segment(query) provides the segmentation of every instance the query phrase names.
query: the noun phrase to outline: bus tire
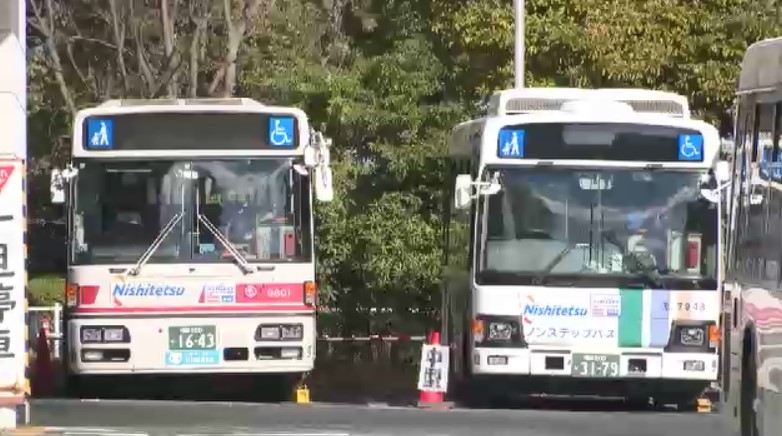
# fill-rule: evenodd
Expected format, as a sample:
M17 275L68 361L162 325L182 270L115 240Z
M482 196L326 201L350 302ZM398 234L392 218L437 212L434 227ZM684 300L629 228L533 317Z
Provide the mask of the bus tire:
M757 424L757 414L755 409L755 405L757 398L757 369L754 354L754 347L748 334L745 340L744 349L742 355L740 397L740 427L742 436L760 436Z
M67 375L65 382L65 390L67 398L79 398L77 399L96 398L99 396L95 385L92 383L90 378L84 376L74 375Z
M627 409L634 411L644 410L648 410L652 406L656 404L654 402L650 402L650 398L648 396L638 395L632 395L624 398L624 403Z

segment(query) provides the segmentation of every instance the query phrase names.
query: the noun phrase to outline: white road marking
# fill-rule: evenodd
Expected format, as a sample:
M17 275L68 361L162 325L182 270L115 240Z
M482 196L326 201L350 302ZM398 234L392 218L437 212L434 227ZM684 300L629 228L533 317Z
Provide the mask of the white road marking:
M107 432L92 432L74 431L69 430L61 433L65 436L149 436L149 433L135 433L113 432L115 431Z
M144 432L139 432L134 430L114 429L87 427L46 427L46 432L56 432L61 433L66 436L149 436L149 434Z
M228 433L177 433L177 436L249 436L350 436L350 433Z

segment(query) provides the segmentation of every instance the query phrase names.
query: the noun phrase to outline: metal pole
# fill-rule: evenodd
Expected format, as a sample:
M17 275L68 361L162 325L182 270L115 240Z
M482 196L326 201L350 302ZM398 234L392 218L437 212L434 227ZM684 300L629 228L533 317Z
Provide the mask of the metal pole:
M514 46L515 86L517 88L523 88L525 80L524 79L525 71L524 67L525 59L525 41L524 37L525 31L525 0L514 0L515 20L515 42Z
M55 303L54 307L53 320L53 324L54 340L52 344L53 358L59 360L61 357L61 348L64 341L62 334L63 331L62 326L62 305L59 303Z

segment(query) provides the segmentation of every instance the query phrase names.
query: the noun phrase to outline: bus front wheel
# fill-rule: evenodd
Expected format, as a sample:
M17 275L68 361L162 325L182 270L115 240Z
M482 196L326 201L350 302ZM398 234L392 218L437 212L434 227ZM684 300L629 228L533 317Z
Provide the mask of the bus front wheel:
M747 339L742 358L742 370L740 392L740 414L741 436L759 436L757 421L756 405L757 397L757 369L752 344Z

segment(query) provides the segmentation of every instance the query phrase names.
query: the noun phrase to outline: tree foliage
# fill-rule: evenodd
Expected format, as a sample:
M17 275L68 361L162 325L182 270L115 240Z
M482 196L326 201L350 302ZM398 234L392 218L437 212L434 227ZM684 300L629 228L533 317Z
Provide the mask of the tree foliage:
M527 80L529 84L592 87L632 86L672 90L688 96L694 109L710 120L718 120L730 105L742 56L748 45L757 40L782 34L779 3L769 0L722 0L718 1L652 0L640 2L629 0L528 0L527 5ZM468 1L432 0L434 13L433 29L453 59L458 79L477 95L484 95L496 89L511 86L514 18L511 1L499 0L474 0Z
M317 251L321 301L343 313L331 327L338 333L420 330L423 324L411 321L410 310L436 308L442 267L441 216L447 135L452 126L476 114L477 103L495 90L512 86L513 14L511 0L104 0L29 0L30 133L31 171L38 174L67 157L67 139L74 110L111 98L183 97L245 95L272 104L299 106L308 113L315 127L323 128L334 141L335 202L317 207ZM782 33L779 6L771 0L686 1L682 0L527 0L527 81L528 85L600 87L635 86L673 90L689 96L694 108L710 120L719 120L730 105L742 54L750 42ZM45 210L44 205L32 199L33 213ZM392 314L380 318L376 313L391 308Z

